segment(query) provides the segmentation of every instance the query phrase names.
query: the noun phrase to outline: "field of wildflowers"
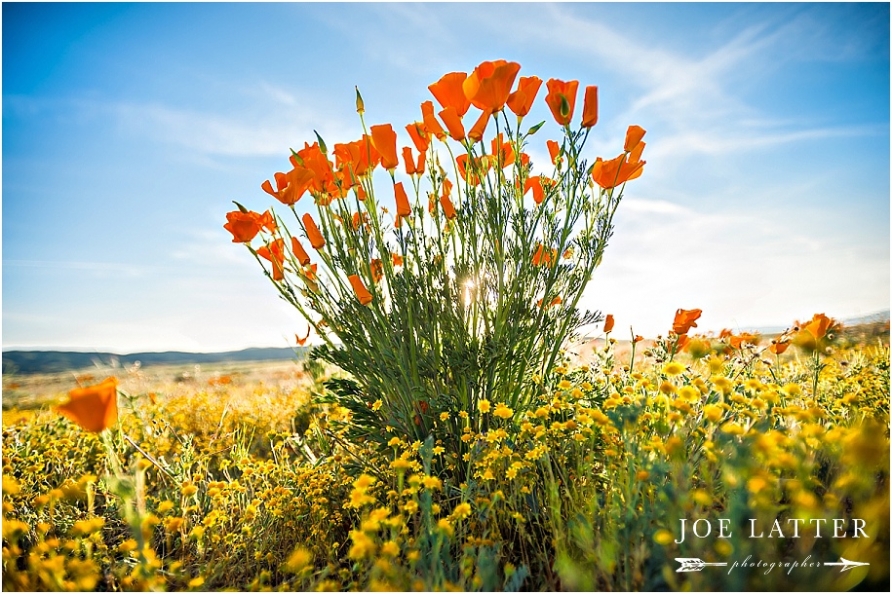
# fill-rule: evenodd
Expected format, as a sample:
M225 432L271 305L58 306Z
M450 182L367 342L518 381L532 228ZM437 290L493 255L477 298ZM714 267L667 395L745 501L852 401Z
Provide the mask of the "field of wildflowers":
M391 124L365 126L365 104L356 90L362 137L329 149L321 137L291 155L291 169L261 187L294 214L294 220L242 207L228 214L225 227L257 260L279 293L306 318L319 345L309 359L265 378L234 373L194 374L186 383L155 383L140 369L121 370L107 378L84 378L50 408L24 398L3 414L3 588L22 590L783 590L888 588L889 577L889 327L848 330L821 313L772 338L724 331L717 336L694 334L701 311L680 309L657 339L615 340L613 316L576 309L604 254L626 183L643 174L644 129L631 125L617 158L588 160L584 145L598 118L596 86L585 87L581 119L574 125L578 81L548 80L545 100L561 134L542 143L550 156L547 173L538 173L525 150L546 123L522 125L543 82L536 76L518 78L520 65L500 60L446 75L429 88L443 110L423 102L421 120L405 127L412 146L399 151ZM596 338L582 357L572 351L583 333ZM463 119L472 106L481 112L467 133ZM296 204L306 195L316 211L299 213Z

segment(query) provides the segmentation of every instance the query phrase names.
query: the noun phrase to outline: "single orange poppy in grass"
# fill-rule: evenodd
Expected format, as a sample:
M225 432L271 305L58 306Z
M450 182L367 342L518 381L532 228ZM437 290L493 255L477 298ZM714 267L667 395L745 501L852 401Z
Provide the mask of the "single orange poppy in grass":
M253 239L260 231L262 226L260 214L252 211L245 212L237 211L233 211L226 214L227 223L222 226L232 234L234 243L250 243Z
M454 72L445 75L438 81L432 84L428 87L431 92L444 109L451 107L455 110L459 118L463 117L468 110L471 104L470 100L466 96L463 89L463 84L467 78L467 74L463 72Z
M304 346L306 343L310 335L311 331L311 328L308 324L308 328L306 336L302 338L299 335L295 334L295 336L296 342L298 346Z
M509 95L507 102L508 107L519 117L523 117L527 115L542 84L542 80L534 75L530 77L520 77L517 88L514 92Z
M589 128L593 127L598 122L598 90L597 86L587 86L585 90L583 114L582 119L582 127Z
M624 146L624 152L632 152L642 139L646 132L644 129L636 125L630 125L627 131Z
M696 320L703 314L701 309L686 310L682 309L678 309L675 315L672 328L672 331L678 335L686 334L692 327L697 327Z
M629 181L640 177L643 172L646 161L628 162L624 153L609 161L604 161L599 157L593 165L591 175L596 184L605 189L612 189Z
M69 401L56 407L57 411L79 425L85 430L98 433L116 424L118 415L117 410L117 381L113 376L96 385L74 389L69 392Z
M350 283L357 298L362 305L366 305L373 300L373 296L367 289L358 275L353 274L348 277Z
M502 109L509 98L514 81L521 66L517 63L504 60L483 61L462 83L462 87L465 97L476 107L481 110L494 112Z
M482 141L485 130L492 112L488 110L484 110L472 128L467 135L470 139L476 142Z
M550 139L546 141L546 144L553 164L557 165L560 157L561 147L556 141Z
M442 141L448 136L434 115L434 107L432 101L424 101L421 105L423 124L428 134L432 134Z
M607 314L604 324L603 329L604 332L607 333L611 332L614 326L614 316L611 314Z
M374 125L370 127L372 142L375 149L380 155L380 163L385 169L390 170L396 168L399 164L396 145L397 137L391 124L383 124L379 125Z
M325 240L312 217L309 213L305 213L302 218L309 241L314 249L319 250L325 246Z
M834 320L822 313L814 315L811 321L803 327L803 330L809 332L815 339L819 340L823 338L834 324Z
M459 141L464 140L466 135L461 118L453 107L450 106L439 112L439 115L450 135L453 139Z
M400 254L396 253L391 253L392 261L392 263L394 267L403 266L403 258Z
M769 347L770 352L776 355L780 355L784 353L788 348L791 342L787 341L773 341Z
M424 122L414 122L406 126L406 129L416 148L419 153L425 153L430 145L430 133L426 128Z
M576 96L578 87L578 81L571 81L567 82L556 79L550 79L546 84L548 91L546 98L546 102L550 109L556 121L560 125L569 125L572 118L575 107Z
M310 257L301 244L297 238L292 236L291 240L292 244L292 252L297 260L301 265L305 266L310 263Z
M397 209L397 217L403 217L411 215L411 207L405 190L402 182L396 182L394 185L396 209Z

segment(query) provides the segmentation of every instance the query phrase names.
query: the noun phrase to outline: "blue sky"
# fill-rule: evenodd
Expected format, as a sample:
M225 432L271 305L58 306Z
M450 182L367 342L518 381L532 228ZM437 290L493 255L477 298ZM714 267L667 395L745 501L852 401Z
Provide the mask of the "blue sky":
M146 350L216 351L256 346L284 346L305 326L221 225L233 199L261 211L274 203L258 185L287 167L287 154L319 131L330 145L360 136L354 105L354 84L362 90L369 123L391 122L397 130L419 117L418 105L431 97L426 87L448 71L469 71L483 60L503 58L521 63L521 74L599 85L600 119L587 146L591 157L618 153L626 126L635 122L647 129L646 174L628 186L612 241L588 291L586 306L614 313L621 338L629 327L650 336L668 330L676 308L702 308L701 330L789 324L818 312L842 318L888 309L890 278L889 4L881 4L42 4L3 4L2 269L3 348L57 348L127 352ZM550 120L541 92L529 121Z

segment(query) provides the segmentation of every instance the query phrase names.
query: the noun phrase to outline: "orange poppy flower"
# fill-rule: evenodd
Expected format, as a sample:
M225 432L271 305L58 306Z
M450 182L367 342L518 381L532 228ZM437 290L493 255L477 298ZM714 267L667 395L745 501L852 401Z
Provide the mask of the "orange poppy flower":
M325 244L325 240L315 222L309 213L305 213L302 218L308 238L313 248L319 250L323 248Z
M745 344L751 344L755 345L758 341L758 337L749 333L743 332L739 336L733 335L729 337L729 344L735 349L740 349Z
M556 141L548 139L546 143L551 159L554 165L557 165L560 155L561 147Z
M305 250L302 245L296 237L291 237L292 247L292 252L299 263L304 266L310 263L310 257Z
M327 192L334 179L334 172L330 163L317 142L312 145L305 143L305 147L290 158L292 163L302 179L308 175L301 170L307 170L312 176L307 182L308 187L317 194Z
M434 114L433 102L427 101L421 104L423 124L428 134L432 134L437 137L441 141L445 139L447 135Z
M357 298L362 305L366 305L373 300L373 296L367 289L358 275L349 275L348 279L352 286L354 292Z
M678 335L686 334L692 327L697 327L696 320L702 315L702 310L698 309L688 310L678 309L675 316L672 328L672 331Z
M675 346L676 352L682 351L690 341L690 340L687 334L681 334L676 338Z
M630 125L627 131L624 146L624 152L632 152L646 133L644 129L636 125Z
M280 238L275 241L258 249L256 254L271 262L273 270L273 280L278 281L284 278L284 240Z
M337 169L350 172L353 177L360 177L365 175L371 171L380 160L380 155L374 147L371 137L364 135L362 139L348 143L340 144L335 144L333 151L336 159L335 164Z
M541 175L537 176L532 176L526 180L524 188L524 194L525 194L532 189L534 202L538 205L543 202L545 195L544 185L547 185L551 180Z
M372 278L375 283L379 282L383 276L383 264L381 260L376 258L370 261L370 270Z
M480 179L475 169L479 168L483 169L482 173L485 175L488 170L489 161L484 159L479 158L470 163L471 167L469 167L469 158L467 154L463 154L456 157L455 159L460 177L470 185L480 185Z
M417 175L423 175L425 171L426 163L426 158L425 153L419 153L416 163L415 168Z
M543 81L534 75L530 77L520 77L517 88L514 92L509 95L507 102L508 107L519 117L523 117L527 115Z
M563 299L559 296L557 296L552 299L552 301L545 307L549 307L561 304ZM537 307L542 307L543 302L542 298L537 301Z
M410 147L403 147L402 152L403 159L407 175L413 175L418 173L416 166L416 162L412 154L412 151Z
M643 341L644 339L643 337L639 335L635 335L632 342L635 343L637 343Z
M352 217L352 227L354 231L358 231L363 224L369 225L369 218L367 212L359 213L361 212L355 212Z
M468 133L468 137L472 140L476 142L482 141L485 130L492 112L488 110L484 110L472 128Z
M509 98L514 81L520 68L519 64L515 62L508 62L504 60L483 61L462 83L462 88L465 96L477 108L485 111L489 110L493 112L501 110Z
M403 217L411 215L411 209L407 195L402 182L396 182L394 186L396 207L397 211L397 217Z
M269 210L267 210L260 216L259 220L261 227L266 229L270 233L275 233L277 227L276 222L273 216Z
M262 225L260 214L252 211L245 212L237 211L233 211L226 214L227 222L223 227L232 234L234 243L250 243L256 235L260 232Z
M784 353L790 345L790 341L773 341L769 347L769 351L774 354L779 355Z
M401 266L403 266L403 258L400 254L396 253L391 253L392 259L392 263L394 267Z
M573 115L579 81L572 81L566 82L556 79L550 79L546 84L549 92L546 97L546 101L556 121L560 125L569 125Z
M431 92L444 109L451 107L456 111L458 118L463 117L468 110L471 104L470 100L466 96L463 89L463 84L467 78L467 74L462 72L454 72L445 75L437 82L432 84L428 87Z
M626 154L621 154L616 158L609 161L603 161L599 156L593 166L591 174L593 179L601 188L608 189L614 188L640 176L643 172L645 161L630 162L626 161Z
M380 155L380 160L381 164L385 169L390 170L396 168L399 164L396 150L396 135L391 124L372 125L370 129L373 145Z
M406 126L406 129L416 148L419 153L425 153L430 145L430 133L426 128L424 122L415 122Z
M614 326L614 317L612 314L608 314L605 319L604 323L603 332L607 333L611 332Z
M444 123L451 137L455 140L460 141L465 138L465 131L462 123L461 116L459 116L454 108L450 106L439 112L440 117Z
M532 258L532 264L535 266L540 266L544 264L550 265L557 259L557 251L553 249L548 250L539 242L537 249Z
M828 318L824 313L820 313L814 315L811 321L803 327L803 330L808 332L817 340L822 339L827 333L834 323L834 319Z
M491 142L491 154L495 156L499 167L503 168L514 164L515 158L515 152L512 143L504 141L501 131Z
M74 389L69 392L69 401L57 407L56 410L86 430L97 433L115 425L117 421L117 381L113 376L96 385Z
M587 86L585 90L583 114L582 119L582 127L589 128L593 127L597 123L598 117L598 90L597 86Z
M296 342L298 346L304 346L306 343L310 335L311 331L311 328L308 324L308 328L306 336L302 338L299 335L295 334L295 336Z
M454 219L456 215L456 211L454 206L448 194L446 192L440 196L440 202L444 212L444 216L449 220Z

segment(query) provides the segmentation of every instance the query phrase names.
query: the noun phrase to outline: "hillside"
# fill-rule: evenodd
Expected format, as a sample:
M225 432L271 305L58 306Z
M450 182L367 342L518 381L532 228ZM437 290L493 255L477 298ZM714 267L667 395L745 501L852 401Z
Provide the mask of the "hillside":
M138 362L143 366L181 364L201 364L225 362L290 360L304 358L307 348L250 348L245 350L211 353L198 353L174 351L134 353L125 355L103 352L35 351L12 350L2 352L2 370L4 374L13 373L25 374L48 373L82 369L98 365L132 365Z

